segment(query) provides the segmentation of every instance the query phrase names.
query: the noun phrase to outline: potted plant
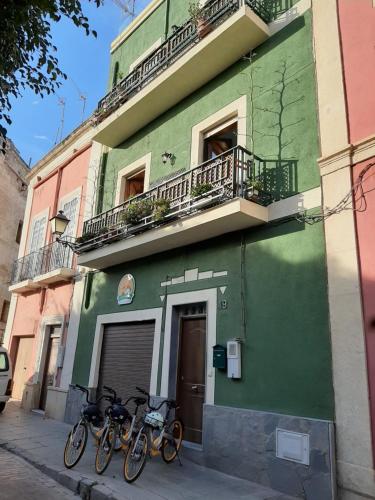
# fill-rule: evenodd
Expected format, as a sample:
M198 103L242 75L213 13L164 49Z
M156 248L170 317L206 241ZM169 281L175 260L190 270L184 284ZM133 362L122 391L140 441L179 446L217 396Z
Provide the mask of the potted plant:
M194 198L201 196L202 196L213 189L213 188L212 184L208 183L203 183L205 184L199 184L193 188L192 187L191 193L191 197Z
M166 199L162 198L155 200L153 204L153 211L152 215L155 222L162 222L168 213L170 209L170 201Z
M198 37L201 39L205 37L212 29L212 27L208 19L207 20L207 15L204 8L200 4L199 0L190 3L189 6L188 11L192 22L196 25Z
M123 221L127 224L131 225L135 225L139 223L143 219L151 215L153 210L153 205L152 201L148 199L143 199L145 200L140 200L131 202L127 207L124 212L122 216Z
M82 245L88 241L94 238L95 236L95 234L93 233L86 233L77 238L76 239L75 243L78 245Z
M262 181L258 179L250 179L250 178L246 180L247 192L247 194L249 199L259 199L261 192L264 191L264 187Z

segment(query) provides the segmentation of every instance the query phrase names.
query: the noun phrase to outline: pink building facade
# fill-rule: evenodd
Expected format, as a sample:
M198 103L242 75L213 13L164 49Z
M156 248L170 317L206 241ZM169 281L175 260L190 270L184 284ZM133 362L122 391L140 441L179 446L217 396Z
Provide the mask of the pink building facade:
M14 368L13 381L13 397L22 401L23 408L40 410L52 418L64 419L66 396L70 381L83 291L85 270L77 267L76 257L70 247L57 241L51 232L50 221L61 209L70 221L62 239L68 241L80 235L84 218L90 215L93 208L94 187L90 181L90 173L96 165L92 157L93 150L91 138L92 130L90 124L85 124L56 147L31 170L29 177L30 182L25 215L25 222L18 259L14 263L10 288L12 299L4 344L8 347Z
M360 161L353 161L353 184L358 187L354 193L356 213L355 218L363 313L363 323L366 352L369 402L372 442L372 456L375 461L375 297L375 136L375 94L374 90L375 72L375 5L373 1L360 0L355 1L341 0L339 4L339 17L342 46L344 77L344 82L346 94L348 125L350 141L357 150L362 150Z

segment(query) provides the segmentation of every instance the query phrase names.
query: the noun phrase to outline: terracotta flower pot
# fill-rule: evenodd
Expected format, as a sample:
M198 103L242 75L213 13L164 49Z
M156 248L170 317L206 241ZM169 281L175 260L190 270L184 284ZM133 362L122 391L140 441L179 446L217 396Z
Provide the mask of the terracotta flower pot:
M203 38L212 31L212 26L209 21L205 20L207 19L202 18L197 20L197 30L198 36L201 40Z

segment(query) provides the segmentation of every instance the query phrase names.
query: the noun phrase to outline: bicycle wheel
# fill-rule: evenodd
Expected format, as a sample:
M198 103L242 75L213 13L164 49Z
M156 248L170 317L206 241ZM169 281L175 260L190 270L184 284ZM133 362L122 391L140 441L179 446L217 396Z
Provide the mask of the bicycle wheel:
M181 447L183 436L183 425L180 419L175 419L168 425L166 429L166 433L171 437L167 438L166 436L163 440L161 452L162 458L166 463L171 463L176 457Z
M65 467L69 469L73 467L78 463L84 452L86 446L88 434L87 426L85 422L81 421L77 424L76 424L70 432L67 439L64 451L64 463Z
M96 473L100 475L104 473L108 466L111 460L115 446L116 442L116 433L114 427L110 427L108 430L104 429L100 438L99 443L97 449L95 461L95 467Z
M146 432L140 432L133 440L130 445L126 454L124 462L124 477L127 482L130 483L134 482L140 475L144 468L146 461L148 446L148 438Z

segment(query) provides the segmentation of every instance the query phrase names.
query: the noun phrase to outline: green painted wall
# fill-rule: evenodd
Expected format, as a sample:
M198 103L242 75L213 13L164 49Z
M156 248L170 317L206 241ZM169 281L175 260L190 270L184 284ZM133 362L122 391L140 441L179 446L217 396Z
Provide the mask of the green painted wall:
M268 224L260 228L228 235L190 247L119 266L94 275L89 306L83 306L72 382L87 384L97 315L163 306L159 297L167 292L159 286L169 276L180 276L188 269L228 271L227 277L174 286L166 293L176 293L206 288L226 286L227 309L217 311L217 341L222 344L232 337L244 336L243 359L243 377L241 381L229 381L223 373L217 372L215 398L217 404L265 410L310 417L333 419L333 395L323 226L319 225L305 227L296 221L280 224ZM240 61L108 154L103 192L103 210L113 207L117 174L120 169L152 151L151 182L190 166L191 134L193 126L242 95L248 95L247 146L267 161L276 195L287 196L319 186L320 178L316 160L319 156L312 40L311 13L307 12L257 49L254 62ZM129 306L118 306L116 300L118 283L125 272L135 275L137 286L135 301ZM182 21L184 0L172 0L171 25ZM165 29L161 21L163 4L153 16L159 16L158 34L150 28L146 45L154 42ZM165 150L175 154L177 163L163 165L160 156ZM241 280L241 241L245 243L244 277ZM116 53L121 54L130 43L130 39ZM241 306L241 286L245 297Z
M257 49L257 54L252 65L247 61L240 61L182 102L140 131L120 146L110 151L107 163L103 210L113 207L118 170L152 151L151 182L177 171L190 168L190 160L192 127L242 95L247 95L248 104L247 131L247 147L254 150L255 154L269 161L267 168L274 173L273 188L277 197L284 197L319 186L320 178L316 159L319 155L317 125L311 25L311 12L296 20ZM161 155L164 151L171 151L177 156L174 166L162 164ZM273 160L283 160L283 167L276 168Z
M164 0L158 8L143 22L141 26L126 39L111 55L111 64L109 82L109 88L111 88L113 76L114 64L118 61L120 70L124 78L128 74L130 65L141 56L156 42L160 39L164 40L166 32L166 25L168 30L167 37L171 34L173 25L179 26L188 20L189 16L188 12L189 0L169 0L169 10L167 7L167 0ZM268 8L274 17L276 17L286 10L292 7L299 0L263 0L263 2Z
M243 238L246 245L244 267L246 271L243 283L246 326L243 350L243 377L241 381L232 381L217 370L215 400L217 404L266 410L302 416L333 419L333 401L326 280L323 227L319 225L305 227L295 221L239 233L235 233L187 248L154 256L150 259L125 264L94 275L89 309L83 307L73 376L73 382L87 385L97 315L163 306L159 297L167 292L159 284L169 276L181 276L185 270L198 267L200 271L213 270L228 270L228 276L169 287L168 294L213 287L228 286L224 297L218 290L218 299L225 298L228 302L228 309L217 311L217 339L220 344L234 337L243 337L241 298L241 242ZM118 282L125 273L132 273L136 280L136 294L133 304L119 307L116 302Z

